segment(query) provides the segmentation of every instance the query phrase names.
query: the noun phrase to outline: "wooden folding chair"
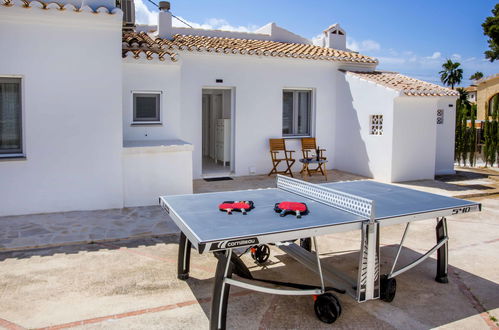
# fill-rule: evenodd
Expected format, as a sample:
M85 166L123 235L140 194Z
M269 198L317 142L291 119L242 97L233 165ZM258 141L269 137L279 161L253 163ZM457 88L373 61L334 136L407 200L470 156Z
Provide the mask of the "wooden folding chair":
M291 168L295 161L292 154L294 151L286 149L285 143L285 139L269 139L270 151L273 167L268 175L277 174L289 174L292 178L293 176ZM286 163L287 167L285 171L278 171L277 168L279 164L284 161Z
M310 177L311 172L319 172L327 178L327 172L324 167L326 163L327 159L324 155L325 149L317 149L316 138L302 138L301 141L303 158L306 159L317 158L317 154L318 152L319 159L325 161L317 163L317 167L312 169L309 168L310 163L304 162L303 165L302 170L299 172L302 173L306 170Z

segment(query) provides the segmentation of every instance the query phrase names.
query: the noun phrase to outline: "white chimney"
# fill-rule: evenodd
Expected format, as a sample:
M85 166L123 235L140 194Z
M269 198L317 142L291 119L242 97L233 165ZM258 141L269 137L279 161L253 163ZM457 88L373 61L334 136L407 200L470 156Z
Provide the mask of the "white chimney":
M122 0L121 3L121 8L123 12L123 30L129 30L133 31L133 30L135 26L135 8L134 1L132 0Z
M346 35L345 31L341 28L339 24L334 24L323 31L324 35L324 46L329 48L341 50L346 50Z
M173 34L172 23L172 15L170 11L170 3L166 1L160 1L159 4L158 25L158 37L168 39L172 39Z

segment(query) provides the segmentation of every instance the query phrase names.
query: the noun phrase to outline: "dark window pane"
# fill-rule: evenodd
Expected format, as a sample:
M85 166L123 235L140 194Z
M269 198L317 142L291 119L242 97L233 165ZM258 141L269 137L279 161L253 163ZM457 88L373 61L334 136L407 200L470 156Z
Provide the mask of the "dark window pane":
M310 117L310 91L302 91L297 93L298 97L298 110L297 108L298 116L298 130L297 134L302 135L309 135Z
M283 92L283 119L282 134L286 135L291 134L292 134L293 126L293 92Z
M153 94L134 94L134 121L160 121L159 114L159 95Z
M311 117L311 91L295 90L288 90L283 92L283 135L296 135L301 136L310 135Z
M20 79L16 78L0 78L0 154L22 153L22 134L21 111L21 88Z

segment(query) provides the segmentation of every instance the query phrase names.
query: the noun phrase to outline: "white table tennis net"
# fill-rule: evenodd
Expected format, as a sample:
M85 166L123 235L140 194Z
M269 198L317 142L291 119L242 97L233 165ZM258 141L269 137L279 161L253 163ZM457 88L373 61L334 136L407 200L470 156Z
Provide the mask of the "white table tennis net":
M374 220L374 201L365 198L315 184L295 179L281 175L277 175L277 188L296 194L339 209Z

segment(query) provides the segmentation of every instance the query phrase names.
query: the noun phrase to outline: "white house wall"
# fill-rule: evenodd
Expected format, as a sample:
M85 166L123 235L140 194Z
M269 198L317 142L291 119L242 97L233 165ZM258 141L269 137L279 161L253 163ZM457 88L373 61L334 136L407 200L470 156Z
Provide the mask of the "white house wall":
M23 128L25 159L0 160L0 215L6 215L76 210L115 208L123 206L123 192L121 166L122 132L121 115L121 63L118 59L121 53L121 15L100 14L49 9L10 7L0 6L0 39L3 45L0 55L0 76L14 76L22 78L23 108Z
M438 101L436 109L440 109L444 110L443 124L437 125L436 148L435 174L454 174L454 153L455 131L456 101L456 97L440 97Z
M393 100L398 94L397 92L348 74L340 73L338 85L336 91L336 99L337 109L336 120L337 130L335 138L335 168L345 171L362 175L384 181L391 181L391 173L393 112ZM370 115L383 115L383 135L370 135Z
M182 113L180 107L180 68L179 64L169 61L161 62L158 60L154 61L129 59L123 63L123 91L122 95L123 107L123 132L124 140L165 140L178 139L181 135L181 119ZM139 91L157 92L161 93L160 100L160 113L161 125L132 125L133 117L133 103L132 92L141 92Z
M202 115L202 88L219 87L231 88L235 112L235 175L250 175L250 168L254 168L257 174L267 174L271 168L268 139L282 137L282 93L284 88L313 88L313 112L315 117L313 130L320 146L328 150L327 154L332 160L335 131L334 116L336 103L334 99L338 72L331 62L290 59L274 59L237 56L181 53L181 126L179 138L194 144L193 163L194 178L201 178L202 170ZM295 158L301 157L300 139L287 139L288 149L297 151ZM299 171L301 164L297 162L293 167L293 171ZM215 79L223 79L223 83L216 83ZM332 162L327 167L331 168Z
M392 181L397 182L413 180L434 179L435 169L436 131L436 111L438 98L432 97L403 96L395 99L393 138L392 169Z

